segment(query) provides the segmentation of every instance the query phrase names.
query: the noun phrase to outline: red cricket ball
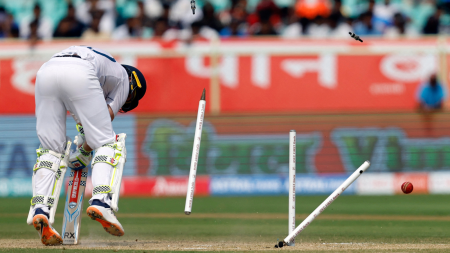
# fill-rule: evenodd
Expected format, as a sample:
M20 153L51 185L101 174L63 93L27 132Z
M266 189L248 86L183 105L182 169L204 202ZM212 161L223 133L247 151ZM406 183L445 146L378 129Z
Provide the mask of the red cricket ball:
M413 191L413 187L412 183L408 182L404 182L401 187L402 191L406 194L408 194L412 192Z

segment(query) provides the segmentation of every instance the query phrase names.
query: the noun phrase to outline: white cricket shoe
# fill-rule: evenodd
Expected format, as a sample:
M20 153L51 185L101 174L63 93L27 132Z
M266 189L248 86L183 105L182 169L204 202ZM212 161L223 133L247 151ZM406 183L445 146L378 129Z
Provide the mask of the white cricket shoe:
M112 209L98 205L91 205L91 206L87 208L87 213L89 217L93 220L95 220L102 224L103 227L105 231L112 235L117 236L123 236L124 234L124 230L122 226L118 220L117 219Z
M53 246L62 244L63 241L61 236L60 235L51 225L46 214L47 213L42 212L41 209L36 209L35 214L33 218L33 225L38 232L41 238L41 242L45 245L49 246Z

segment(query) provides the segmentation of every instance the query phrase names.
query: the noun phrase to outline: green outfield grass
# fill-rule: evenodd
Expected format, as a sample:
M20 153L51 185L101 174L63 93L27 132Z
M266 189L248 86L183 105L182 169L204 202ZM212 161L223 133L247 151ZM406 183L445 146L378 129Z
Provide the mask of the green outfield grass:
M105 233L99 224L91 220L83 213L81 232L82 238L115 240L119 243L147 240L180 241L193 240L200 244L205 243L225 242L236 243L245 241L256 242L271 248L278 239L283 240L287 235L287 218L288 200L287 196L278 196L274 197L207 197L194 199L193 212L190 216L184 216L184 198L121 198L118 216L125 229L126 235L121 238L114 238ZM322 215L327 219L316 219L297 239L297 243L388 243L449 244L450 228L450 195L409 195L387 196L344 196L338 198ZM35 230L26 224L26 217L29 206L29 198L1 198L0 211L0 239L32 239L39 243ZM327 196L297 196L297 214L310 214ZM60 215L56 220L54 227L60 231L62 226L62 216L64 199L60 199L58 211ZM260 214L271 214L259 219ZM297 219L297 225L303 220ZM276 214L285 215L286 219ZM29 252L39 252L34 249ZM79 249L75 252L85 252Z

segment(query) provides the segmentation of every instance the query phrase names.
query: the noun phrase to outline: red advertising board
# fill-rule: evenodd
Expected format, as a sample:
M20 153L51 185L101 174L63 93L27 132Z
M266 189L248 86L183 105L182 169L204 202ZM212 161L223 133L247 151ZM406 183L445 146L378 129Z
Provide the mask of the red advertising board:
M157 197L178 196L185 196L187 192L188 178L186 177L125 177L122 182L123 188L121 194L125 196L133 196L137 197L142 196L153 196ZM195 195L200 196L206 196L210 194L209 187L209 176L200 176L196 178L195 191Z
M437 53L437 40L432 38L413 41L368 41L361 46L350 41L329 41L323 40L311 41L259 40L223 40L217 49L220 55L216 74L220 84L219 93L213 97L219 97L220 111L228 113L245 112L345 111L350 110L412 110L416 104L416 93L421 83L432 73L439 69L440 60ZM187 46L180 43L167 44L153 41L133 41L129 42L106 42L89 44L110 52L121 62L135 65L143 72L148 84L147 94L136 111L155 113L196 111L198 99L204 87L208 90L207 99L211 98L210 79L213 71L210 65L210 42L200 42ZM0 44L0 113L34 113L34 81L37 69L54 54L70 45L80 43L79 42L51 42L40 45L31 52L26 44ZM211 103L206 103L209 111Z

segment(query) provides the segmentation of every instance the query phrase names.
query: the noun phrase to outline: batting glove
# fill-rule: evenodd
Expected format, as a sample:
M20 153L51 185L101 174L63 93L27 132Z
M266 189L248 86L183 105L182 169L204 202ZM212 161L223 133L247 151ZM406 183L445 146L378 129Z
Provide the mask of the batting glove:
M73 169L74 170L79 170L83 169L87 166L89 165L92 160L93 155L92 157L93 152L88 152L84 150L83 146L81 146L81 147L71 154L69 158L69 167Z

